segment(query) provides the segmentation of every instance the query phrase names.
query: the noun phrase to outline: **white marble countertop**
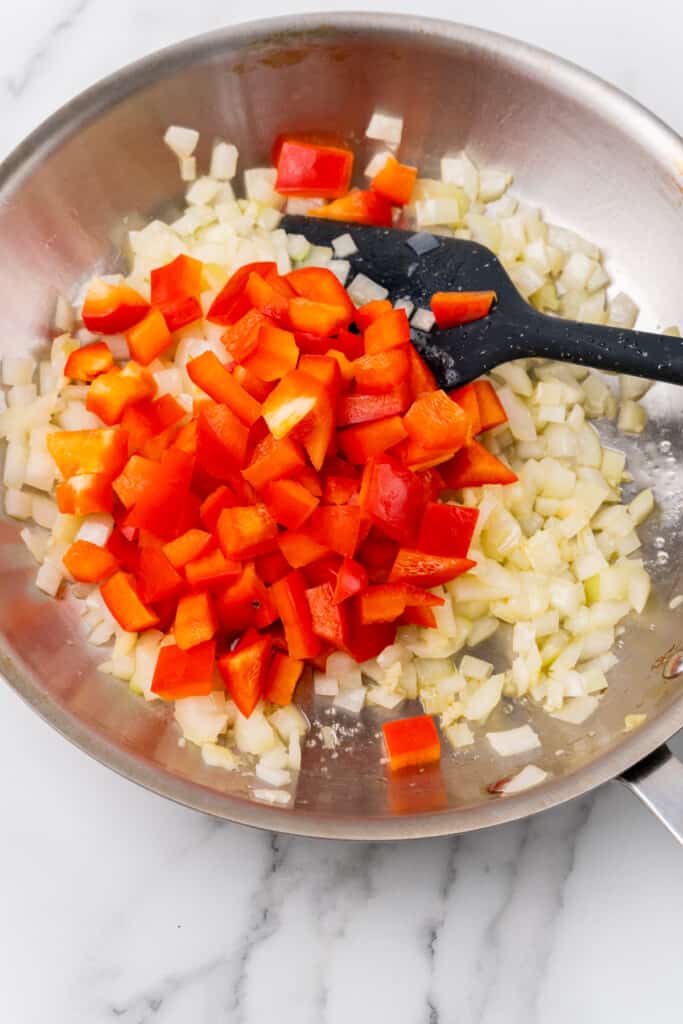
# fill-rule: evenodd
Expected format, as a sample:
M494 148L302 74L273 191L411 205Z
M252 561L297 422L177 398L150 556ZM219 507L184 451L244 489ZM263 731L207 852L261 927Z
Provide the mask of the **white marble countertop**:
M671 837L618 785L541 817L465 838L386 846L316 842L268 835L220 823L173 805L122 780L68 745L3 687L0 694L4 739L0 751L2 913L0 917L0 1020L9 1024L148 1024L264 1024L268 1021L326 1024L390 1020L396 1024L625 1024L678 1019L683 855ZM223 0L191 4L170 0L25 0L1 5L0 155L69 97L122 64L178 39L226 24L232 15ZM455 16L540 44L596 71L630 92L679 130L683 130L680 90L681 7L672 0L654 0L636 14L619 0L594 0L589 10L571 0L482 1L470 12L438 0L372 0L367 7ZM248 12L256 17L320 7L320 2L252 0ZM327 8L363 5L331 0Z

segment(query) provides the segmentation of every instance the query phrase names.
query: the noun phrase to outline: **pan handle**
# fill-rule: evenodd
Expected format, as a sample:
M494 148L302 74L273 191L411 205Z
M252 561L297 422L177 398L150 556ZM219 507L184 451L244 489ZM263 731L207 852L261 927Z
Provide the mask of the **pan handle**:
M623 773L619 778L645 805L654 814L679 842L683 846L683 763L672 752L668 746L664 745Z

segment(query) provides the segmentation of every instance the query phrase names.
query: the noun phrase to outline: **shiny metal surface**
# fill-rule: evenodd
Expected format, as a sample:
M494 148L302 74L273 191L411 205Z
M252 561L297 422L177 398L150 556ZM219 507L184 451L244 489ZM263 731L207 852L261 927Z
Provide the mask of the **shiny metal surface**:
M0 354L43 347L57 290L69 290L96 267L120 262L121 221L162 211L179 190L176 161L161 142L168 123L191 124L203 132L199 160L205 162L213 135L225 136L239 145L244 167L267 160L271 140L280 130L331 125L356 140L361 168L369 151L362 134L374 107L405 115L403 158L433 173L443 152L466 146L477 159L515 171L515 191L543 208L549 219L575 228L605 247L616 279L642 305L641 327L656 329L683 320L679 276L683 252L683 143L671 131L616 90L552 56L504 38L452 24L388 15L313 15L249 25L190 41L144 60L89 90L45 123L5 162L0 171L0 307L3 317ZM84 644L69 601L49 601L34 588L35 568L18 538L18 524L0 521L0 630L4 654L0 667L17 692L64 735L110 767L163 795L225 818L291 833L346 838L403 838L461 832L521 817L569 799L617 775L651 752L683 725L682 676L664 677L662 669L679 647L681 614L668 611L668 600L679 591L683 518L682 395L674 386L657 385L645 400L652 420L644 436L614 441L627 452L637 485L654 484L660 509L642 531L645 554L656 580L656 592L645 614L630 625L601 710L581 728L569 726L530 710L545 747L538 762L553 773L550 782L503 801L487 794L485 786L519 766L515 759L499 760L482 740L464 752L445 751L440 770L392 780L380 763L379 712L368 712L334 757L317 744L308 748L292 807L274 808L249 800L251 777L205 767L194 747L178 748L176 730L165 709L134 698L123 684L94 670L103 655ZM649 716L642 729L624 734L624 714L643 711ZM313 720L329 722L310 694L305 705ZM527 708L506 708L508 723L526 718Z

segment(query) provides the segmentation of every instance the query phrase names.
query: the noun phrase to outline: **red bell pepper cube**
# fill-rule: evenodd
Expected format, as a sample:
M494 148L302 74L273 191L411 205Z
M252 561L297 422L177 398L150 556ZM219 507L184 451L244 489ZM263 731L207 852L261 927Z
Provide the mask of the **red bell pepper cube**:
M296 470L291 477L303 485L314 497L321 499L323 490L318 473L310 466L304 465Z
M406 313L404 309L393 309L374 320L364 331L364 346L366 354L371 355L386 351L409 344L411 339L410 326Z
M325 479L322 501L324 505L339 505L343 506L348 505L359 492L359 482L349 477L343 477L328 475Z
M324 583L330 583L333 587L336 585L337 575L342 564L343 560L341 556L335 553L330 552L302 567L301 571L306 583L307 588L318 586Z
M273 384L264 382L252 372L242 365L236 365L232 371L235 379L259 404L263 402L273 388ZM256 338L258 344L258 332Z
M320 649L320 641L313 631L313 624L310 610L306 595L306 590L302 574L295 570L282 579L274 583L270 589L270 593L284 628L290 657L297 660L314 657Z
M413 345L407 347L407 351L409 362L409 383L414 398L418 398L423 392L431 392L437 388L436 380L432 372Z
M158 624L159 620L156 614L143 603L138 595L133 577L122 571L118 571L108 578L100 587L102 597L110 612L122 628L128 632L139 632L152 628Z
M389 537L403 544L410 545L417 535L424 506L424 491L422 483L415 474L390 456L382 456L368 460L363 475L360 494L360 510Z
M256 623L257 616L262 609L262 604L267 604L268 592L257 574L253 563L249 562L244 567L241 573L236 579L232 580L216 595L215 606L221 624L224 630L232 635L239 633Z
M246 284L252 272L265 276L269 271L276 270L276 266L274 262L259 261L248 264L240 268L234 273L214 300L207 314L207 319L215 323L226 325L231 325L236 323L250 311L250 303L245 294Z
M245 295L251 306L257 309L267 317L285 325L288 321L288 296L283 295L281 291L275 287L259 274L251 272L245 287Z
M416 625L425 628L437 628L438 625L434 614L431 608L420 606L411 606L406 608L397 621L398 625Z
M207 496L200 506L200 517L205 529L214 534L219 516L223 509L233 507L239 503L232 491L225 485L220 485Z
M259 577L264 583L269 585L289 574L292 568L285 558L280 549L260 556L255 559L255 567Z
M280 148L277 164L277 175L275 189L283 195L326 198L334 199L345 195L349 187L353 165L353 154L350 150L327 146L309 144L291 139L283 142Z
M300 448L291 438L287 437L277 440L269 435L257 447L247 468L242 470L242 476L255 490L260 491L271 481L290 477L294 475L305 466L305 460Z
M297 296L289 301L288 311L293 330L324 337L331 337L341 328L348 326L350 319L347 307L342 305L332 305Z
M380 300L373 300L356 309L355 314L355 321L359 329L364 332L379 318L393 311L393 307L390 301L385 298Z
M151 271L151 301L162 313L170 331L175 331L202 317L202 308L199 300L202 289L203 262L181 253L172 261Z
M272 435L278 440L283 438L309 415L318 402L327 398L324 388L320 381L299 370L294 370L283 378L269 395L262 407L262 414Z
M407 345L402 347L363 356L352 364L358 390L362 392L378 393L391 392L408 378L410 366Z
M173 442L172 447L188 454L195 455L198 444L198 421L194 419L179 428Z
M417 177L417 168L399 163L393 155L388 155L387 159L381 169L371 180L371 189L382 196L395 206L405 206L410 200Z
M142 365L147 366L163 352L172 342L172 336L163 315L159 309L152 308L143 319L127 331L125 335L131 357Z
M337 573L334 592L334 602L339 604L363 592L368 587L368 576L364 567L359 562L345 557Z
M177 646L183 650L188 650L213 638L218 628L218 621L208 591L201 591L190 594L183 595L178 602L174 624L174 633Z
M478 442L474 441L469 445L456 453L452 460L444 464L440 469L448 487L454 489L469 487L482 486L488 484L508 484L513 483L518 479L516 474Z
M335 399L341 387L341 373L339 360L332 355L310 354L303 354L299 361L299 370L318 380L324 386L331 401Z
M370 624L378 622L391 622L397 620L403 613L407 607L432 607L441 606L445 603L444 599L408 584L402 583L386 583L370 586L358 597L357 604L360 621L364 624Z
M354 317L354 306L346 290L332 271L326 268L310 267L295 269L286 275L285 280L292 288L296 295L314 302L326 305L344 308L348 315L347 325Z
M404 582L417 586L430 588L448 582L472 568L477 563L467 558L457 558L433 555L405 548L401 548L397 554L389 575L389 582Z
M218 480L230 480L235 471L241 469L245 463L249 436L248 429L226 405L208 402L201 407L198 418L197 460L204 470Z
M485 380L476 380L472 385L476 393L479 408L480 424L481 431L486 431L507 422L507 414L495 390L490 382Z
M264 503L251 506L241 506L225 509L220 513L217 525L217 534L220 546L227 558L236 559L248 559L272 550L276 547L278 528L275 520Z
M290 531L278 536L278 546L282 554L290 566L295 569L304 567L328 554L330 550L328 546L313 538L309 532L303 531Z
M329 643L337 649L341 650L345 648L349 638L349 616L347 606L334 601L334 591L330 582L305 590L307 600L311 615L313 630L316 636Z
M145 603L152 604L177 596L184 587L184 582L182 577L175 569L161 549L153 546L144 546L140 548L139 562L136 575L140 596Z
M423 487L425 502L436 500L446 488L446 484L438 468L431 467L417 472L417 475L421 482Z
M118 560L108 550L88 541L76 540L69 548L63 556L63 564L76 581L93 583L99 582L111 575L119 568Z
M134 539L136 531L126 531L119 528L115 527L105 546L115 557L123 569L134 574L138 571L140 557L140 549ZM130 539L126 534L129 532L132 534Z
M149 440L154 436L156 424L153 417L151 409L153 403L148 400L126 408L121 419L120 427L128 433L128 448L131 455L140 451Z
M261 636L245 647L235 650L218 659L218 668L230 695L240 711L247 718L251 715L261 698L271 657L272 641L269 636Z
M350 634L347 640L346 650L354 660L360 664L375 657L388 646L394 643L396 636L396 623L376 623L364 626L358 619L354 611L350 629Z
M352 558L358 546L360 534L360 511L358 507L350 506L319 506L312 514L309 528L310 534L314 540L328 549L336 552L344 557Z
M481 432L481 421L479 404L473 382L455 390L448 393L449 397L460 406L469 418L471 426L471 435L467 443L471 443L475 435Z
M297 340L301 352L324 355L330 351L330 343L334 346L335 350L344 354L348 360L352 361L364 355L364 349L362 336L342 327L337 333L333 340L317 338L314 336L301 333L297 334Z
M408 767L425 765L440 760L440 742L438 732L431 716L423 715L384 723L382 729L392 772Z
M134 453L129 459L121 472L114 480L112 484L113 489L119 499L126 509L130 508L151 488L155 487L161 472L159 463Z
M56 488L56 498L59 512L82 516L99 513L111 513L113 508L113 494L110 476L103 474L80 474L72 476L68 481L60 482Z
M84 302L82 314L83 322L87 329L95 333L106 334L116 334L124 332L144 317L149 308L149 303L137 292L125 283L117 284L109 284L96 277L89 285Z
M292 436L303 445L315 470L320 470L327 456L333 451L336 437L334 414L334 403L326 392L314 406L310 413L294 428Z
M403 418L404 425L411 439L425 449L441 451L451 450L456 451L466 443L471 427L467 416L461 407L442 390L436 390L428 394L424 394L415 400Z
M286 277L282 276L278 273L276 267L262 275L264 279L274 290L287 299L294 297L297 293L291 285L286 279Z
M169 540L190 528L199 512L199 500L189 493L194 466L194 457L175 449L171 449L165 453L159 465L159 474L154 486L147 489L129 511L124 521L124 526L147 530L162 539Z
M347 428L339 433L338 440L341 449L349 461L357 465L364 465L368 459L381 454L396 445L407 437L407 432L400 416L391 416L383 419L367 423L363 423Z
M479 514L477 508L433 502L428 502L424 510L415 547L424 553L462 559L467 556Z
M454 449L443 450L424 447L413 439L409 438L395 447L393 454L403 462L409 468L417 473L436 467L451 460L455 453Z
M238 363L243 362L256 349L261 328L270 322L259 310L251 308L238 320L225 331L221 338L222 342L231 358Z
M488 315L497 297L495 291L481 291L475 292L456 291L452 292L438 292L433 295L430 304L439 328L446 329L481 319Z
M347 195L333 201L322 207L311 209L307 215L327 219L352 223L371 224L384 227L390 227L392 223L392 208L390 202L376 192L369 190L352 189Z
M242 386L210 350L187 362L187 372L191 380L216 402L226 405L239 419L245 426L250 427L257 421L261 413L260 405Z
M90 386L86 402L86 408L97 415L109 426L119 423L127 407L151 397L156 393L157 385L153 375L143 367L134 362L130 362L122 369L115 367L97 377Z
M187 583L194 587L206 586L210 588L223 584L241 574L242 567L240 562L227 559L220 550L216 549L196 558L186 564L184 568Z
M107 372L114 364L113 355L105 342L93 342L71 352L64 367L64 376L73 379L89 382L102 373Z
M91 429L93 430L56 431L47 435L46 441L48 450L63 477L67 480L73 476L85 474L100 474L111 479L119 473L127 461L128 453L128 442L126 432L109 429Z
M277 522L284 526L294 530L298 529L310 516L319 503L318 499L313 496L302 484L293 480L272 481L265 487L263 494L265 503L271 514Z
M299 350L293 333L270 324L266 324L261 327L256 348L244 361L244 366L259 378L268 382L277 381L296 368L299 357Z
M304 662L290 657L286 654L278 651L273 655L263 691L263 699L280 706L287 706L292 702L296 686L303 672Z
M211 640L185 651L174 645L168 645L160 648L151 687L151 691L164 700L176 700L189 697L208 696L213 689L213 673L215 657L215 642Z
M348 394L340 397L337 407L337 422L339 427L374 421L391 416L399 415L407 409L412 400L411 390L407 382L403 382L391 393L357 394Z
M213 542L212 534L199 529L191 529L164 545L162 549L164 554L172 566L176 569L182 569L189 562L205 554Z

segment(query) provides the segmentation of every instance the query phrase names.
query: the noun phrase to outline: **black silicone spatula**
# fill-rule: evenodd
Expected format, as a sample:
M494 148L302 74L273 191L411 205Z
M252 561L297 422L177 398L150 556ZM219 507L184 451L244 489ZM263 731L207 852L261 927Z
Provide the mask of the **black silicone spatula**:
M285 215L281 226L288 232L304 234L312 244L329 246L334 238L349 232L359 251L350 257L353 273L363 273L388 289L391 301L406 297L418 307L428 308L434 292L494 290L498 300L488 317L465 325L429 333L413 330L413 340L444 389L464 384L504 362L525 357L544 357L683 385L683 339L669 336L570 321L539 313L522 298L495 255L487 248L471 241L434 236L435 246L420 256L408 241L415 238L415 232L343 223L316 218Z

